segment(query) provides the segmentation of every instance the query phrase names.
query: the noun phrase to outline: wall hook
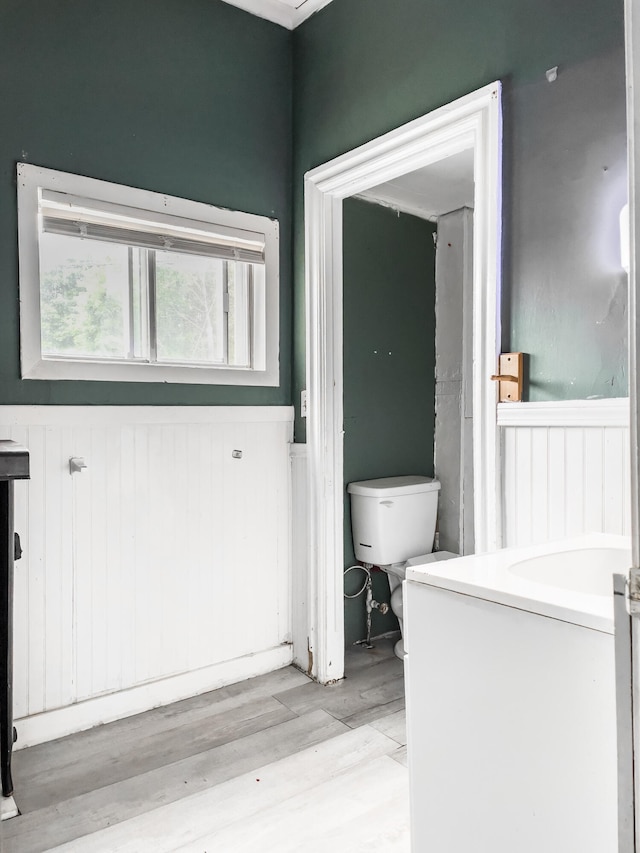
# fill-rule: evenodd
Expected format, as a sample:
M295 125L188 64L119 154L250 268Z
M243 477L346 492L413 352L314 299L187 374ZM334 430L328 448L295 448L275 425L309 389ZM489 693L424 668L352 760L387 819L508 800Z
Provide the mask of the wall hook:
M69 473L72 474L81 472L84 469L88 467L83 457L71 457L69 460Z
M499 382L498 402L518 402L522 400L523 384L523 353L519 352L514 353L502 353L499 357L498 370L498 374L492 375L490 380Z

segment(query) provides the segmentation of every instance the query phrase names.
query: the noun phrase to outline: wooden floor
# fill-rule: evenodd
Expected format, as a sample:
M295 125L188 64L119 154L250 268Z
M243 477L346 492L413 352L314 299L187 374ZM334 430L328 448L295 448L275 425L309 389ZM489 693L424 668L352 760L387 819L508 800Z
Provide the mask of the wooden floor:
M118 722L14 753L14 780L20 816L3 822L2 853L38 853L50 850L68 853L295 853L409 852L408 795L402 663L393 656L390 641L378 641L374 650L357 647L347 653L345 681L324 688L291 667Z

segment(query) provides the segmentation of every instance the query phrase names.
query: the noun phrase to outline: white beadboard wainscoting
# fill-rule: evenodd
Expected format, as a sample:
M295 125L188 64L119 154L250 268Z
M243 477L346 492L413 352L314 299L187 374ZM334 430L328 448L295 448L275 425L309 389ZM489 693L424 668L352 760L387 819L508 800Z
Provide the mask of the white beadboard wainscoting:
M499 404L497 414L501 443L503 498L503 547L523 546L591 532L630 534L629 402L627 398L616 399ZM307 673L311 665L309 647L310 602L309 598L307 444L291 444L292 516L293 662Z
M502 404L498 406L498 421L502 435L503 481L503 545L507 547L533 544L589 532L630 534L629 400L621 399Z
M291 514L292 536L292 623L293 663L306 673L311 674L312 663L310 659L309 626L310 619L309 602L308 517L308 466L307 445L303 443L295 443L290 446L291 460L291 493L292 497Z
M15 570L14 708L20 748L211 689L283 666L292 661L290 444L294 411L288 407L4 407L0 407L0 437L14 439L30 448L31 481L16 483L16 530L20 533L24 553ZM80 473L70 474L69 458L83 456L87 467Z

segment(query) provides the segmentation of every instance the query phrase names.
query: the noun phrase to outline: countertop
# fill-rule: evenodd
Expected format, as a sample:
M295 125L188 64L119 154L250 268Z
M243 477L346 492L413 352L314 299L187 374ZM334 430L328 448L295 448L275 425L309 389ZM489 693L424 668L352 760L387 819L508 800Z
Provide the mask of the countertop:
M613 580L610 596L581 592L523 578L508 569L513 564L536 557L558 552L560 561L564 552L588 548L609 548L629 551L628 563L631 567L630 537L596 533L532 546L504 549L496 552L462 557L407 567L406 578L409 583L418 583L440 588L513 607L608 633L613 633Z

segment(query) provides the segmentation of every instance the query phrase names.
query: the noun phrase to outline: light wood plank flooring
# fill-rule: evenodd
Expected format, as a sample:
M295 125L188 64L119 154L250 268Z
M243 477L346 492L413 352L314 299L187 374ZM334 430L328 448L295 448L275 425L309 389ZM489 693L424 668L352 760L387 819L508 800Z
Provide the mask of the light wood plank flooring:
M391 641L382 640L372 650L356 647L347 652L345 681L328 687L319 686L292 667L14 754L14 779L20 816L3 822L2 853L184 853L365 853L409 853L407 770L402 663L393 656Z

